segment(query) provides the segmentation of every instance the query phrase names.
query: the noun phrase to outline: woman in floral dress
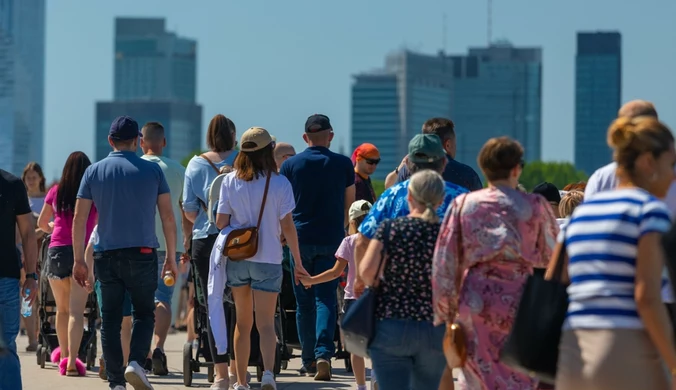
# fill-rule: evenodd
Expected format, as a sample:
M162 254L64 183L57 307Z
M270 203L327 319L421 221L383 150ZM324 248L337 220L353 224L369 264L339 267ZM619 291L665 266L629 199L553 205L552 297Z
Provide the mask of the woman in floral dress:
M435 324L450 323L457 319L463 327L468 339L468 358L457 383L458 388L471 390L518 389L535 389L538 382L499 362L500 351L512 327L525 281L535 268L546 268L559 229L550 206L544 198L536 194L527 194L516 190L523 167L523 148L518 142L507 137L489 139L480 152L478 162L489 183L488 188L457 197L443 222L435 251L432 280Z

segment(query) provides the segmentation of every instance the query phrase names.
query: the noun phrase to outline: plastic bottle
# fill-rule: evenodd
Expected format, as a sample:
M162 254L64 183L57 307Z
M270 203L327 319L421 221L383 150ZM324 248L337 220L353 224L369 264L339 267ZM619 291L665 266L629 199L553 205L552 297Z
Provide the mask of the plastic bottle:
M166 271L164 275L164 276L163 280L166 286L170 287L174 285L175 281L173 274L171 271Z
M25 298L22 299L21 312L22 316L25 317L30 317L32 313L32 306L29 302L29 296L31 291L28 287L25 291Z

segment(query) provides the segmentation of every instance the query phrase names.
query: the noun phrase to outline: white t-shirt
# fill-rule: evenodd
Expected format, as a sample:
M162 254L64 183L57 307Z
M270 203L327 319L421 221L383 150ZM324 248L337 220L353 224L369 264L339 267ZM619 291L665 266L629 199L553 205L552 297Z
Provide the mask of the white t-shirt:
M589 178L586 185L584 193L584 200L588 199L593 195L597 193L614 189L618 186L618 181L616 176L617 162L612 162L596 170Z
M295 202L292 188L290 183L286 177L274 173L271 177L267 199L259 232L259 244L257 254L247 261L274 264L281 264L283 254L280 240L281 232L280 220L295 209ZM236 178L236 172L232 172L225 177L221 186L219 203L216 213L230 215L230 226L234 229L256 227L265 187L266 177L259 177L249 182Z

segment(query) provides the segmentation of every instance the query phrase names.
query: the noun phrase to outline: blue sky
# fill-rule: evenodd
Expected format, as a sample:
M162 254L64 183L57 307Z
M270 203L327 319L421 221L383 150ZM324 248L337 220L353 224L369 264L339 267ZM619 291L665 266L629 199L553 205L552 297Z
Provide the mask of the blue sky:
M336 131L335 149L342 143L349 147L351 75L382 66L386 53L403 47L435 54L442 46L443 14L447 14L446 52L465 53L468 47L486 45L486 0L456 1L414 0L245 0L142 0L93 1L89 0L47 0L45 135L45 174L57 178L69 153L79 149L93 156L94 145L95 101L111 99L113 94L113 70L114 18L118 16L166 17L168 30L198 40L198 102L203 105L205 128L213 114L222 113L234 120L239 130L262 125L279 138L302 148L303 123L309 114L320 112L329 115ZM676 2L668 0L643 0L640 4L626 0L570 0L563 2L515 0L493 0L493 37L508 39L516 46L543 46L543 159L548 160L573 160L574 94L574 64L576 31L619 30L623 36L623 99L644 98L654 101L663 120L672 127L676 126L676 23Z

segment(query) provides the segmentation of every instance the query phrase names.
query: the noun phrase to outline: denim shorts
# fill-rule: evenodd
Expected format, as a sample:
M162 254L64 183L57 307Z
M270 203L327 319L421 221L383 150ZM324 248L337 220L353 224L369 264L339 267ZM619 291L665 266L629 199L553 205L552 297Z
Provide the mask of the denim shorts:
M57 246L48 248L48 254L46 263L43 272L47 277L49 279L64 279L71 276L74 263L73 246Z
M162 303L170 305L172 300L174 289L177 283L180 283L181 279L179 274L175 279L175 284L171 286L168 286L164 283L162 270L166 256L166 252L162 251L157 251L158 271L158 283L157 288L155 292L155 304ZM180 253L177 253L176 256L177 266L180 258Z
M128 292L125 292L125 295L123 303L123 317L132 316L132 305L130 296ZM95 291L99 308L99 312L102 313L102 306L103 308L102 302L100 286L100 282L96 279L95 286Z
M249 285L254 290L276 293L280 293L283 277L283 269L281 264L274 264L260 263L248 261L234 261L228 260L226 268L227 280L227 285L231 287L240 287Z

